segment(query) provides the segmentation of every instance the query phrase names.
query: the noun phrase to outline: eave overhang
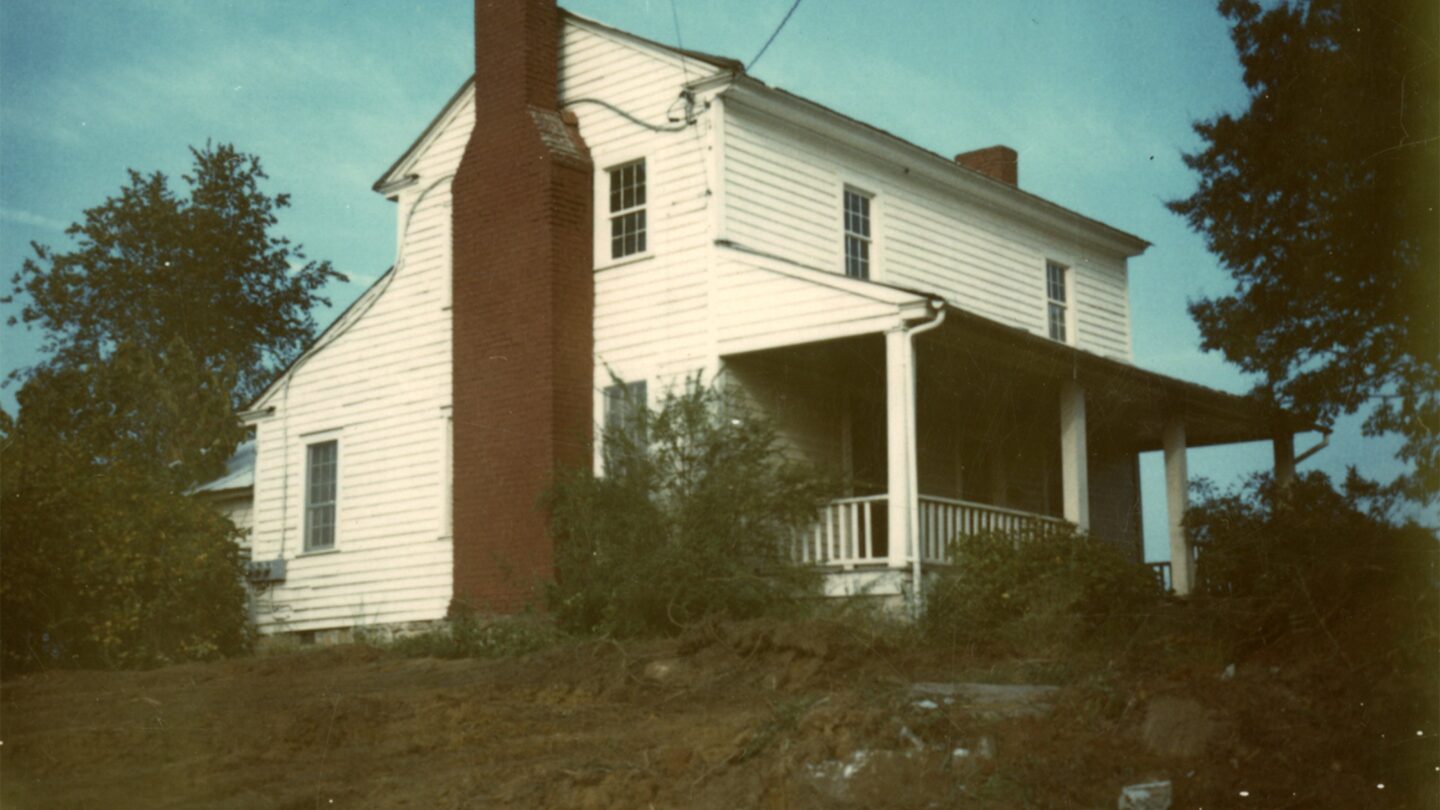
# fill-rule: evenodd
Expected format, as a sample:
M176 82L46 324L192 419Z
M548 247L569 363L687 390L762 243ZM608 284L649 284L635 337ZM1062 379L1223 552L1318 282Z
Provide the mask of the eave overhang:
M1071 379L1078 381L1086 393L1087 407L1112 422L1126 422L1130 449L1139 452L1162 450L1162 427L1166 420L1178 418L1186 424L1186 446L1198 447L1268 440L1276 436L1311 431L1329 432L1327 427L1255 397L1229 393L1160 373L1054 341L949 305L945 324L934 333L933 340L1039 378L1057 381Z

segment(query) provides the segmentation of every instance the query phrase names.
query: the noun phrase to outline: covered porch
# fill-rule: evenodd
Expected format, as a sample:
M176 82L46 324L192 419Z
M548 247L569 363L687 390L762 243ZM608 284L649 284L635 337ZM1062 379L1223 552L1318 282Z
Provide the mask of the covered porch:
M1293 433L1313 427L1279 410L1057 343L933 301L929 311L885 331L728 354L724 358L727 377L774 419L792 451L838 476L844 495L823 508L812 529L796 538L792 552L797 560L842 571L906 571L948 563L947 547L956 536L990 530L1034 537L1073 527L1112 543L1138 563L1144 559L1138 459L1142 451L1164 451L1172 563L1169 582L1177 593L1188 594L1194 583L1194 553L1180 521L1188 502L1186 448L1267 439L1274 441L1277 477L1293 476Z

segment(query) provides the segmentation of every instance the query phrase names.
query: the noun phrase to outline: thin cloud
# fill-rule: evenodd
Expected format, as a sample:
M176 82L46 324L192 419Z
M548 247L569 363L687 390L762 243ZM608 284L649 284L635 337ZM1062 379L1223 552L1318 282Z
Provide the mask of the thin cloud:
M23 210L7 208L0 208L0 220L26 226L43 228L60 232L64 232L69 224L61 221Z

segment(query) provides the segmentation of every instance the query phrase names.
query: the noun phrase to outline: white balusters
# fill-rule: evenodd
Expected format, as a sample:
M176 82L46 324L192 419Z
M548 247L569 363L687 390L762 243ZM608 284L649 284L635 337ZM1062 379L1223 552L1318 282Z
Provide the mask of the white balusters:
M876 495L835 500L821 508L819 519L811 530L797 534L793 556L798 562L852 568L857 565L884 563L890 558L876 547L874 529L887 523L888 496ZM957 536L987 532L1007 532L1019 541L1047 536L1060 529L1065 522L1057 518L989 505L932 496L920 496L917 529L919 536L917 545L926 563L948 563L949 545ZM890 542L904 542L904 538L891 538Z

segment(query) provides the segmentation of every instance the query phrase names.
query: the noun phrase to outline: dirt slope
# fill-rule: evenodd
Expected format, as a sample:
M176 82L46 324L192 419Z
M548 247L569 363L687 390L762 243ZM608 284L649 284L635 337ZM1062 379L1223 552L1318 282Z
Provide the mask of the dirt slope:
M1372 776L1347 772L1343 762L1319 762L1308 737L1324 734L1294 691L1266 671L1131 684L1094 681L1064 687L1033 711L992 711L958 700L916 697L913 682L986 679L985 664L852 639L838 626L781 625L712 628L679 640L626 645L598 642L569 645L520 659L451 661L396 659L368 647L347 647L137 673L54 672L19 679L0 686L0 804L7 808L212 808L767 807L1113 807L1121 786L1154 778L1174 779L1178 806L1416 806L1399 794L1378 795ZM1168 729L1149 709L1162 694L1197 714ZM1145 745L1157 722L1159 735L1191 734L1199 741L1172 751ZM1011 678L1026 668L1012 663L989 679Z

